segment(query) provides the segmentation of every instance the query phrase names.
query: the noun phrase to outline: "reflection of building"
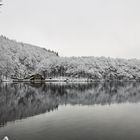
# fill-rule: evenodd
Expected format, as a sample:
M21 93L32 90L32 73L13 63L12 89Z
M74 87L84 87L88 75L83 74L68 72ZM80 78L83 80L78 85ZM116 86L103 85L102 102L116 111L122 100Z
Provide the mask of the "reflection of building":
M35 75L31 75L29 79L32 80L45 80L45 79L42 75L38 74L33 74Z

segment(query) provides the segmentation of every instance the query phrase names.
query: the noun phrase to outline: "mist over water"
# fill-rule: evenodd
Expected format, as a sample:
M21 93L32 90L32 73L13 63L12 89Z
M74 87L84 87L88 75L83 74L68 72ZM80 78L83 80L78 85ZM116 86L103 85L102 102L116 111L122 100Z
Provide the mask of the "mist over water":
M95 82L93 83L46 83L42 84L38 83L34 84L28 83L14 83L8 84L4 83L0 84L0 139L2 139L4 135L8 135L10 139L19 140L31 139L32 140L41 140L45 139L54 140L71 140L98 139L98 140L102 139L106 140L111 139L120 140L129 139L127 140L136 139L140 138L139 130L140 130L139 114L140 116L140 83L136 82Z

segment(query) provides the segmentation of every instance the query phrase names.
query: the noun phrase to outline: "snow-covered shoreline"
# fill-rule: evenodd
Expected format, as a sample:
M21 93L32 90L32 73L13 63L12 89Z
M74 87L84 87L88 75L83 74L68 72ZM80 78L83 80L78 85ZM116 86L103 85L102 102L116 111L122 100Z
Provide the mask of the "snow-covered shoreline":
M29 82L34 83L45 83L43 82L48 83L63 83L61 82L68 83L79 83L82 82L80 83L84 82L88 82L86 83L90 82L88 83L95 82L132 82L130 81L134 82L132 81L136 82L140 82L139 80L106 80L102 79L98 80L88 79L79 79L81 78L77 79L73 79L75 78L70 79L66 78L68 79L61 79L53 78L55 79L51 79L39 80L32 80L32 81L24 79L22 80L17 80L19 79L15 80L10 79L4 80L0 80L0 82L5 83L11 83L16 82L17 83L24 82L31 83Z

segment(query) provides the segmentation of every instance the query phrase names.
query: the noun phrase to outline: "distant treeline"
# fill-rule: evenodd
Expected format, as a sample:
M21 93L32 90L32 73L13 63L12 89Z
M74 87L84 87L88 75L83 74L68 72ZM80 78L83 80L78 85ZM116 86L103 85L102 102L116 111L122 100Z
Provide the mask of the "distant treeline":
M28 77L30 75L39 73L40 74L45 77L43 78L52 77L56 77L60 76L76 78L84 78L96 80L140 80L140 60L134 59L117 59L102 57L57 57L59 56L57 52L44 48L42 48L32 45L24 43L20 43L16 41L12 40L10 40L4 36L0 36L0 79L13 77L22 78Z
M56 56L59 56L58 52L54 51L49 49L43 48L45 51L56 54Z
M87 78L95 80L140 80L140 61L135 59L130 60L120 59L116 59L101 57L69 57L71 58L64 57L60 57L58 58L54 58L50 59L47 61L43 61L41 62L39 67L38 68L38 72L42 73L45 76L43 77L54 76L65 76L77 78Z

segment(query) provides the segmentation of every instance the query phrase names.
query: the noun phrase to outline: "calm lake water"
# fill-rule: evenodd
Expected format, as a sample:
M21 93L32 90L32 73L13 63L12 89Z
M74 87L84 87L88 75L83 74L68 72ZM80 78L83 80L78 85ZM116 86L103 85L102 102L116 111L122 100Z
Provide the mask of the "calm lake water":
M140 140L140 83L132 82L127 82L123 83L119 82L108 82L104 83L80 83L82 84L74 83L56 83L37 84L21 83L16 83L8 84L4 83L0 84L0 140L6 135L12 140Z

